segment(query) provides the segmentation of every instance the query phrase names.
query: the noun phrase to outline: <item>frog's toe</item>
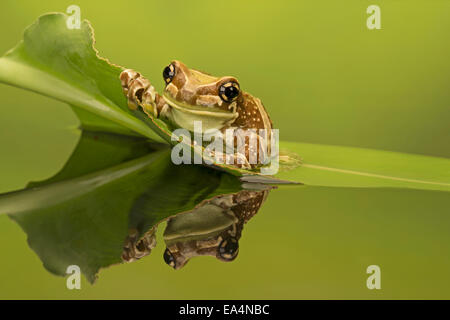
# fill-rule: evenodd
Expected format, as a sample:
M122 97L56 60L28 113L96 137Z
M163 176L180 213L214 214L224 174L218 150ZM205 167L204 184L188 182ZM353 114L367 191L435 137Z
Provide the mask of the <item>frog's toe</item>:
M129 100L134 100L140 102L142 101L142 96L145 91L150 87L150 82L145 78L139 77L141 78L134 79L130 84L129 83L127 96Z
M120 79L122 87L122 88L127 89L128 89L129 84L134 80L140 77L141 76L140 73L137 72L131 69L127 69L123 71L122 71L120 75Z
M142 107L144 111L145 112L155 117L158 117L158 113L155 101L156 94L155 90L153 86L150 86L142 95Z
M129 109L133 110L137 110L138 108L138 104L135 102L131 100L128 100L127 102Z

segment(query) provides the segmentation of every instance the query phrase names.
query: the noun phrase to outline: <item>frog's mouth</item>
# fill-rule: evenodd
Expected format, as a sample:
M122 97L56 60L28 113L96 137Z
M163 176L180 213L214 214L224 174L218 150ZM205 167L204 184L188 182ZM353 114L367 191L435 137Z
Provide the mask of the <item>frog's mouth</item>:
M194 129L193 121L202 121L202 130L217 129L221 129L234 121L238 116L237 112L223 110L218 108L199 106L177 101L165 92L163 95L168 105L173 108L172 115L176 124L191 131L195 130Z

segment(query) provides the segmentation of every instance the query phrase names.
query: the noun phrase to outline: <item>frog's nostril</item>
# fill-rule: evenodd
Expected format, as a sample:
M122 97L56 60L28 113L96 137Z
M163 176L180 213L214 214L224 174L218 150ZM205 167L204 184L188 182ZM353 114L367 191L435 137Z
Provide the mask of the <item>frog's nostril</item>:
M185 101L193 103L191 102L194 102L192 100L196 93L195 91L191 90L191 88L182 88L181 93L181 95Z

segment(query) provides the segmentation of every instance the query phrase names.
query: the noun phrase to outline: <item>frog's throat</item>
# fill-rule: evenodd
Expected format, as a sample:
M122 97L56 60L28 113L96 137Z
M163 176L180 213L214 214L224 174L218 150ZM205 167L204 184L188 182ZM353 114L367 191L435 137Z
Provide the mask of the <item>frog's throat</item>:
M164 240L167 246L169 246L177 242L215 238L226 229L234 224L238 223L238 219L230 211L212 204L205 204L205 205L194 210L177 216L171 219L164 232Z
M166 94L164 96L166 102L172 109L171 115L172 119L177 125L190 131L194 131L194 121L202 121L202 131L213 129L220 129L225 127L234 122L234 120L238 117L238 113L234 111L225 111L215 108L194 106L184 103L177 102L173 98Z

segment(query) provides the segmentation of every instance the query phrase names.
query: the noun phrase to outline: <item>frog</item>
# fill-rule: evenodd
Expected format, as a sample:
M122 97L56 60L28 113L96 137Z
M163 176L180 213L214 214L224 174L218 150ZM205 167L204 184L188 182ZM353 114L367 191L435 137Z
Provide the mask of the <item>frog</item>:
M189 212L183 213L169 219L163 236L166 246L163 256L165 263L177 271L182 268L193 258L199 256L211 256L223 262L229 262L233 261L237 258L239 251L239 242L245 224L255 216L266 199L271 189L267 187L262 190L243 190L235 194L220 195L197 208Z
M202 132L213 129L218 130L225 135L228 129L234 130L234 147L241 143L242 148L227 155L219 155L223 162L235 166L246 169L253 169L267 163L268 155L271 151L271 130L273 125L268 113L260 99L242 90L236 77L230 76L214 76L196 69L190 68L180 61L174 60L164 68L162 73L165 84L164 90L162 95L157 92L149 80L133 69L126 69L121 72L120 79L123 92L127 99L128 107L132 110L142 109L149 117L160 118L167 121L176 127L181 128L194 132L195 121L202 121ZM249 135L254 135L257 143L251 143L247 135L249 131L254 131Z

